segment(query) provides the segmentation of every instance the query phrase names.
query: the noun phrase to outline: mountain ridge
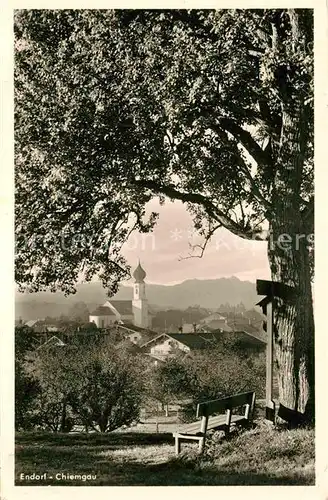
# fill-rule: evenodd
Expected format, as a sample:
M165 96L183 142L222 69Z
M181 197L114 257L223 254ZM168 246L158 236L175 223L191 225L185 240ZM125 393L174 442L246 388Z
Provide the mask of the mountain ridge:
M147 295L149 303L161 308L185 309L190 306L197 305L210 309L216 309L222 304L228 303L233 306L243 302L246 308L252 308L258 300L255 283L239 280L236 276L228 278L208 279L204 280L196 279L186 280L180 283L172 285L147 284ZM32 294L16 292L15 297L15 318L21 317L25 320L34 319L38 317L65 315L71 306L78 302L85 302L89 308L105 302L108 298L106 291L99 282L77 284L77 292L67 297L61 292L37 292ZM132 286L122 284L118 292L113 296L112 300L132 300ZM48 313L53 310L52 314Z

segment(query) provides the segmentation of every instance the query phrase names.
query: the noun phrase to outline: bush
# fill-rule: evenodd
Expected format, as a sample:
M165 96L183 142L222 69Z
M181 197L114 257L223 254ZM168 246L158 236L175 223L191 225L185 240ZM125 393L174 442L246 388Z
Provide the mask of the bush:
M39 383L26 374L23 363L17 360L16 359L15 368L15 426L16 430L29 430L34 427L35 419L35 413L37 405L37 399L40 392Z

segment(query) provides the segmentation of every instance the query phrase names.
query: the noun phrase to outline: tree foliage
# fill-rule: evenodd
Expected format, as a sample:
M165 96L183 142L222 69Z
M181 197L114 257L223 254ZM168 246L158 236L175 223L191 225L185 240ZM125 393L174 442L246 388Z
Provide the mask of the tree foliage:
M37 416L39 426L54 431L69 431L74 424L78 422L87 428L102 432L109 432L124 425L128 425L138 419L140 409L142 384L138 378L136 364L132 365L129 356L125 353L118 353L111 348L102 346L101 352L97 346L85 346L81 347L73 345L39 350L35 358L31 371L33 377L40 385L41 389L38 400Z
M287 108L295 109L302 104L305 135L302 139L302 166L298 176L297 194L300 211L306 216L311 212L313 144L313 90L312 11L247 10L199 11L32 11L17 11L15 22L16 50L16 100L17 272L17 281L36 289L45 285L72 291L79 270L84 269L87 277L99 272L108 287L126 274L126 267L118 249L133 227L145 232L153 225L154 216L146 223L143 218L145 204L156 194L183 200L194 213L197 227L207 234L220 224L244 238L264 238L263 222L275 216L275 197L290 171L287 163L279 164L287 132L283 114Z
M83 301L79 301L74 304L69 310L68 315L72 320L81 323L88 323L89 321L89 314L90 314L89 310L87 306Z
M197 384L194 389L193 394L195 401L215 399L229 396L233 394L254 390L258 398L264 397L265 375L265 359L263 354L245 357L225 346L210 349L203 352L195 352L190 358L186 358L186 364L193 372L197 378Z
M102 432L109 432L124 425L129 425L133 422L138 420L142 398L142 382L135 364L131 365L131 360L127 353L116 353L106 349L101 352L93 352L91 358L86 363L82 363L82 369L80 373L80 383L71 400L72 407L74 411L85 425L98 429Z
M226 344L199 351L192 352L187 356L178 356L155 368L150 380L150 385L148 389L154 398L164 404L172 403L186 399L192 399L191 403L185 406L181 413L182 418L190 418L194 420L196 404L202 401L226 397L238 393L254 390L258 398L262 398L264 394L265 380L265 359L263 353L259 355L252 354L246 357L238 350L234 350L231 345Z
M151 396L163 404L169 404L187 397L191 397L194 392L197 385L197 379L195 375L183 361L183 357L179 357L179 356L168 360L163 364L161 364L153 370L148 387L148 391Z
M33 427L34 423L34 416L36 401L40 388L38 382L30 376L28 368L31 363L31 354L38 344L35 334L29 327L17 327L15 330L15 427L17 430L24 429L29 429Z

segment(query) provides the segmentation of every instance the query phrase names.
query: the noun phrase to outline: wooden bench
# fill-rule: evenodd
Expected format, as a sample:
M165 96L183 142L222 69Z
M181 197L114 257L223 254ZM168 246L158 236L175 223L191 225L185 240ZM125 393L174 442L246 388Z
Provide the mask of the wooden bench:
M207 431L212 429L225 431L226 435L229 433L231 425L244 425L248 424L252 421L255 403L255 392L247 392L220 399L202 402L198 404L196 418L202 417L201 419L189 424L182 425L173 435L175 438L175 451L177 455L180 453L182 441L199 441L199 451L202 452L204 448ZM245 411L242 415L238 414L232 414L233 409L245 407ZM221 412L221 415L211 416L211 415Z

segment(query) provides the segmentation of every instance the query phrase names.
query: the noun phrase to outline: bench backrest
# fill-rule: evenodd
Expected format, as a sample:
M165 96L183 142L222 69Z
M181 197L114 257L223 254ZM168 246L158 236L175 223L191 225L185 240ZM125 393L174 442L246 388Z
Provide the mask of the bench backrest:
M254 400L255 393L253 391L251 392L242 393L221 399L214 400L203 402L198 404L197 409L197 417L209 416L214 413L226 411L226 410L236 408L245 405L252 405Z

